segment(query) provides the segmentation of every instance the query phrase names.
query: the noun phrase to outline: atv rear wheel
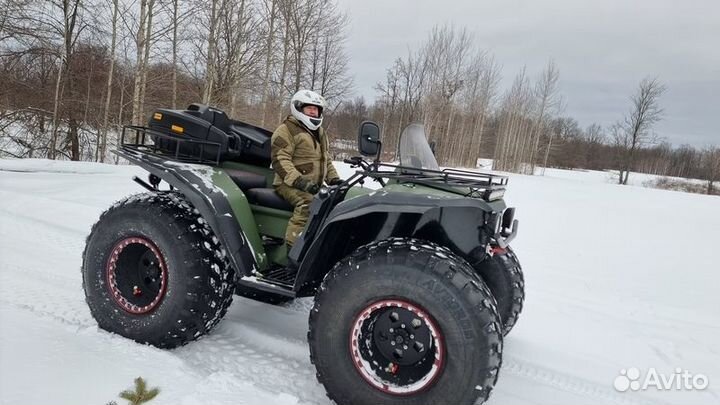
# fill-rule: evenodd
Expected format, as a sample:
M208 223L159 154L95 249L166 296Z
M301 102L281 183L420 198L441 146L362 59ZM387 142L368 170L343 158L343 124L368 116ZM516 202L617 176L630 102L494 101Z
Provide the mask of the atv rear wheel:
M496 299L498 312L501 318L503 327L503 335L506 336L516 324L523 307L525 295L525 287L522 269L516 255L510 247L503 249L498 247L493 249L493 256L476 265L475 269L490 289Z
M431 243L413 239L394 238L363 246L339 262L326 277L318 291L310 314L308 339L310 344L311 358L317 369L317 378L325 386L329 397L339 404L472 404L486 401L495 384L501 362L502 336L494 298L484 283L475 276L470 265L447 249Z
M192 206L176 193L149 193L132 196L118 203L103 213L88 237L83 255L83 284L89 309L101 328L137 341L164 348L181 346L209 332L223 317L232 300L234 273L211 229Z

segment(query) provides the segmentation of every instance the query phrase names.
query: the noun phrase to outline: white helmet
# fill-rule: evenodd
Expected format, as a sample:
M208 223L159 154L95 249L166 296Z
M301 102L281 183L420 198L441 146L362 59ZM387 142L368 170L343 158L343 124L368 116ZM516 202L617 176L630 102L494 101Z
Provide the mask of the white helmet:
M321 126L323 119L323 110L326 105L325 99L319 94L310 90L300 90L291 97L290 108L292 116L293 116L310 130L316 130ZM303 107L307 105L313 105L318 107L319 113L317 118L306 115L302 112Z

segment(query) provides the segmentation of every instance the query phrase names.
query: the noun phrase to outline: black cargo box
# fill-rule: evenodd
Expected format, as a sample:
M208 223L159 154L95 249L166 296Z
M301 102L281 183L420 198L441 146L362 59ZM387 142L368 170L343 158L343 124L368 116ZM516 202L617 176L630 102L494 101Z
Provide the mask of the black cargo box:
M222 161L231 160L270 168L270 140L272 133L262 128L231 119L221 110L201 104L192 104L185 110L158 109L151 114L148 125L151 130L172 136L172 138L153 137L154 144L161 150L173 154L177 152L182 155L198 157L204 160L213 161L217 160ZM176 142L173 138L189 140L187 142Z

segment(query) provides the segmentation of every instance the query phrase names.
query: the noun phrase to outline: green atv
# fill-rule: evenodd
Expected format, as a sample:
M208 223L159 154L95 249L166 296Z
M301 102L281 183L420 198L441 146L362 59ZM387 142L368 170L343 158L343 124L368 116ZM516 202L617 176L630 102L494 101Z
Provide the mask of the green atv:
M309 319L310 358L329 397L339 404L471 404L487 399L498 378L504 337L515 324L524 301L524 282L520 264L508 245L519 228L512 209L502 200L508 179L502 176L450 169L440 170L420 125L410 125L401 136L398 165L379 162L382 148L379 125L366 121L359 128L358 147L363 156L345 160L357 171L340 185L322 188L310 205L310 220L290 252L282 239L293 208L275 193L271 186L270 131L228 118L222 111L195 103L186 110L156 110L146 126L125 126L117 154L149 171L148 179L133 178L149 192L125 198L103 213L87 238L83 259L83 281L87 302L100 327L134 340L163 348L179 347L208 333L223 318L235 294L275 304L301 297L315 296ZM366 182L377 183L377 189L363 187Z

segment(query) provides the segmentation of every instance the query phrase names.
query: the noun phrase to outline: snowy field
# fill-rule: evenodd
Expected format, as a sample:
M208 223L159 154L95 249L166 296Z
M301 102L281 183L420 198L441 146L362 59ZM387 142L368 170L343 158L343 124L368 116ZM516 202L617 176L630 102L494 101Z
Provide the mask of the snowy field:
M506 200L518 209L520 233L513 245L525 270L527 300L518 324L505 341L504 362L490 405L557 404L719 404L720 396L720 198L613 184L606 173L547 170L544 176L512 176ZM80 269L85 237L101 212L123 196L144 191L129 179L133 174L145 175L136 167L34 160L0 160L0 404L107 404L126 388L140 375L162 392L151 404L329 404L322 387L316 382L306 341L309 300L303 299L286 307L274 307L237 297L224 320L210 335L183 348L167 351L141 345L98 329L85 304ZM708 377L708 387L703 390L644 390L619 392L612 387L621 369L638 368L644 377L651 368L669 378L679 369Z

